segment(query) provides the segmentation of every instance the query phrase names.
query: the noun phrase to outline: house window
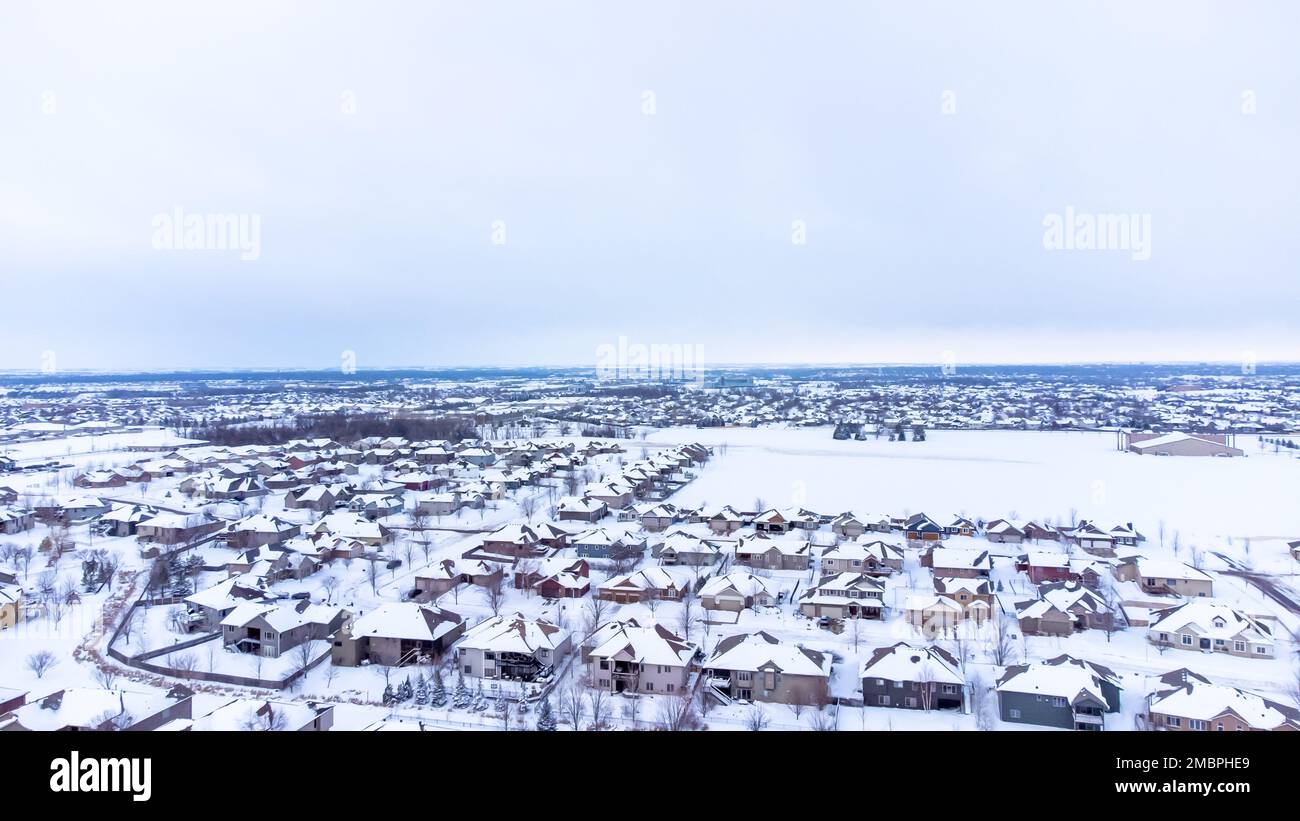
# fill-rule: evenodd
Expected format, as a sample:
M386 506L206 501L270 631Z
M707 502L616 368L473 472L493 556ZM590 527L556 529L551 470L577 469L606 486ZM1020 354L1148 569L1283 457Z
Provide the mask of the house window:
M890 706L890 696L886 695L878 695L878 706Z
M1234 644L1234 650L1237 652L1245 652L1246 648L1245 643L1237 640Z
M1021 718L1021 710L1012 707L1009 711L1009 717L1012 719L1017 719Z
M1191 730L1202 731L1207 729L1207 722L1195 719L1189 719L1189 727Z
M654 690L653 683L648 681L646 682L645 683L645 687L646 691L652 691Z
M878 677L875 681L876 686L882 687L885 686L885 680Z
M473 671L472 665L468 664L464 665L464 672L472 674L472 669Z
M1257 654L1266 655L1268 651L1266 647L1262 646L1255 647L1255 651Z
M744 671L738 672L738 680L747 682L751 680L752 676L751 672Z
M675 690L675 685L671 683L667 684L666 689L668 693L673 693Z
M608 660L602 658L599 663L599 669L604 670L609 670Z
M1167 718L1167 725L1174 727L1181 727L1181 720L1179 717L1171 716Z
M953 684L943 684L942 687L941 692L945 694L954 694L958 692L958 686Z
M1180 636L1182 645L1189 646L1193 644L1193 638L1189 635L1184 634Z

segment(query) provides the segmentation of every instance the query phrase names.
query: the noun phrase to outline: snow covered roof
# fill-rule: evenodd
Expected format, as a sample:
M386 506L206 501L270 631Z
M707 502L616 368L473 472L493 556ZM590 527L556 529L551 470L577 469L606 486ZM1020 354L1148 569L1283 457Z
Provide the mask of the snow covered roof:
M1178 632L1187 627L1193 628L1199 635L1207 638L1232 639L1245 633L1253 636L1252 640L1271 643L1273 639L1273 630L1261 621L1222 602L1211 599L1198 598L1181 605L1155 613L1156 619L1149 627L1150 632Z
M1300 729L1300 710L1269 700L1250 692L1213 683L1208 679L1184 668L1162 676L1161 681L1175 686L1154 693L1150 703L1151 712L1208 722L1228 714L1235 715L1255 730L1273 730L1285 727Z
M1101 703L1108 703L1102 689L1103 679L1086 663L1064 656L1055 663L1046 661L1034 664L1008 667L996 688L998 692L1004 692L1061 697L1073 703L1084 693Z
M932 646L914 647L903 642L899 642L893 646L878 648L860 665L859 678L880 678L892 681L920 681L964 685L966 680L958 671L959 661L941 648Z
M60 730L66 727L96 728L105 721L120 716L137 722L160 712L175 703L175 699L164 693L145 693L97 688L66 688L12 710L19 725L29 730L38 731Z
M611 658L625 653L637 663L670 666L681 666L687 664L695 653L696 646L658 624L644 627L633 624L623 624L601 636L601 640L591 651L592 657Z
M455 629L463 620L459 615L432 605L409 602L387 602L379 605L376 609L364 614L353 621L350 632L355 639L365 636L430 641L438 639Z
M768 633L760 631L750 634L740 634L727 637L718 642L707 666L713 669L755 672L773 667L785 674L829 677L831 660L829 655L797 645L783 643Z
M569 632L542 619L531 620L516 612L513 616L502 615L491 618L469 629L458 646L462 648L532 654L541 649L554 650L563 644L568 638Z
M732 589L741 596L750 597L769 593L768 587L762 579L747 572L733 572L726 575L712 578L707 581L699 591L700 596L715 596Z

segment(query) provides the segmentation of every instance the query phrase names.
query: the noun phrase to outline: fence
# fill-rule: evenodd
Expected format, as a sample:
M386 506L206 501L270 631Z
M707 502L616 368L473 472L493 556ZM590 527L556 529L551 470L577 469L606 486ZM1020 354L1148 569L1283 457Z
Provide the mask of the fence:
M107 654L114 659L127 666L163 676L192 680L230 684L248 687L279 690L286 689L331 656L328 645L322 654L304 667L298 669L283 679L266 679L222 673L193 670L181 670L149 662L149 660L181 650L200 645L218 638L221 634L216 632L173 645L144 652L134 656L128 656L115 647L123 629L138 608L149 606L142 595L128 609L109 640Z

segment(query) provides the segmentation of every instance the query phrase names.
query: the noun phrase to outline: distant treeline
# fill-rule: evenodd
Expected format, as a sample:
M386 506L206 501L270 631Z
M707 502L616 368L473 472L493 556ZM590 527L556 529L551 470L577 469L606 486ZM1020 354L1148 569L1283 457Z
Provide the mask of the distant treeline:
M253 425L235 420L225 421L206 426L187 429L181 433L186 437L205 440L215 445L233 446L279 444L292 439L311 438L328 438L345 444L369 437L401 437L411 440L446 440L454 442L477 437L474 428L464 420L445 417L414 417L365 414L332 413L309 415L271 425Z

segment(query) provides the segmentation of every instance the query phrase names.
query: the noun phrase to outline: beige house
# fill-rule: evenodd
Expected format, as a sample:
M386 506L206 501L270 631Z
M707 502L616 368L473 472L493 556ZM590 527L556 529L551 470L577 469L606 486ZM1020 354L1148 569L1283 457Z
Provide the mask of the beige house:
M823 577L819 585L809 590L799 598L800 613L806 617L838 619L853 618L881 619L884 609L884 586L881 581L862 573L843 573L828 577Z
M455 649L458 669L466 675L488 678L506 678L531 681L545 674L566 657L572 648L569 631L542 619L531 620L517 613L493 617L467 630Z
M903 570L904 555L903 548L877 540L868 543L846 542L826 548L822 553L821 562L821 575L832 575L848 572L875 575L888 575Z
M722 639L705 665L706 684L720 699L728 702L734 700L800 704L816 706L827 702L831 660L829 655L797 645L783 643L765 631L751 634L738 634Z
M707 610L723 610L736 612L757 606L771 606L775 600L766 583L758 577L746 572L735 572L713 578L707 581L699 591L702 607Z
M1155 645L1190 651L1219 652L1245 658L1270 659L1275 655L1274 628L1264 620L1241 612L1221 602L1199 599L1153 614L1153 622L1148 627L1148 639Z
M1149 695L1147 705L1147 718L1150 728L1167 731L1300 731L1300 709L1267 699L1250 692L1214 683L1204 676L1183 668L1163 675L1160 679L1164 687Z
M600 641L588 654L589 677L595 686L614 692L677 693L687 686L697 647L661 625L642 627L633 623L618 624L615 629L604 631Z
M904 607L904 618L906 622L921 631L929 638L953 630L964 621L969 619L979 624L988 618L991 612L989 606L982 601L977 600L966 608L949 597L937 596L909 596Z
M735 564L751 567L778 570L807 570L810 564L811 544L805 539L773 538L761 534L740 538L735 549Z
M1208 598L1213 596L1213 578L1205 572L1175 560L1153 559L1142 557L1129 557L1115 566L1114 575L1119 581L1136 581L1143 592L1173 594L1191 598Z
M342 666L355 666L367 660L375 664L397 666L435 659L443 655L452 643L465 632L465 622L459 615L435 606L408 602L387 602L359 616L343 628L335 638L332 654L333 663Z

